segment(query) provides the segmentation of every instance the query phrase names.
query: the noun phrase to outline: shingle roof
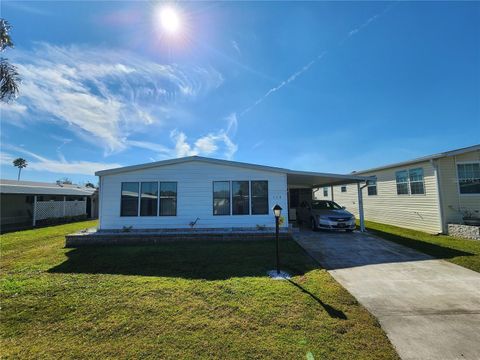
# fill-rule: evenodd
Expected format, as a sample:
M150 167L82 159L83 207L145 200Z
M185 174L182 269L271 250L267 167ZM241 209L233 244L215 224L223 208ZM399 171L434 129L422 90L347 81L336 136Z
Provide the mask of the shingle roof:
M0 193L5 194L14 194L47 195L64 195L87 196L92 195L97 189L71 184L62 184L27 181L20 181L5 179L0 179Z

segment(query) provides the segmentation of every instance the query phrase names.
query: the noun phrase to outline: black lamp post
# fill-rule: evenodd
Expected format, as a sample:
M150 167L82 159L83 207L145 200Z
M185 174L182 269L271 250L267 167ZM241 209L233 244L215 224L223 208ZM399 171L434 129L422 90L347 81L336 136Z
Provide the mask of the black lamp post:
M281 274L280 273L279 253L279 219L281 215L282 208L277 204L273 207L274 216L275 214L276 232L276 267L277 275Z

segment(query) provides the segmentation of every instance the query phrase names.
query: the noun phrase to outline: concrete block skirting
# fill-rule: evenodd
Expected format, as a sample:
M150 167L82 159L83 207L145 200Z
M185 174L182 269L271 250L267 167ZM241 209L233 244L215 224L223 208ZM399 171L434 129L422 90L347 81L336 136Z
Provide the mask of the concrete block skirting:
M66 247L69 248L85 246L108 245L152 245L171 242L182 241L242 241L275 240L275 234L270 232L257 232L239 231L215 232L211 231L203 232L196 231L178 232L168 231L152 232L154 231L144 232L136 231L131 233L113 232L108 232L103 231L99 232L91 232L70 234L66 236ZM290 239L291 235L287 232L280 232L280 239Z

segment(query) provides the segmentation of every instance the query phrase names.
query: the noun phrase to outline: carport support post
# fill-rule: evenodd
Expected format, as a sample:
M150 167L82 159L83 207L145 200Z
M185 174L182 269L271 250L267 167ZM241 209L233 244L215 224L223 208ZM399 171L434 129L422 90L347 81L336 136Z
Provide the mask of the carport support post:
M360 231L363 232L365 231L364 214L363 204L363 200L362 187L360 186L360 182L357 182L358 202L359 209L360 223Z

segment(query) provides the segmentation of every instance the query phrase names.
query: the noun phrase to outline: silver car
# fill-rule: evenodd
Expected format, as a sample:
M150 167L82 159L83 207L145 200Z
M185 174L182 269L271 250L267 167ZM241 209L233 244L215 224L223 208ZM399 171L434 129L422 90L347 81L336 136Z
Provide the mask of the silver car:
M355 216L333 201L323 200L314 200L310 202L303 201L297 209L297 218L300 224L309 224L314 231L318 229L343 230L350 232L354 230L356 226L355 221Z

